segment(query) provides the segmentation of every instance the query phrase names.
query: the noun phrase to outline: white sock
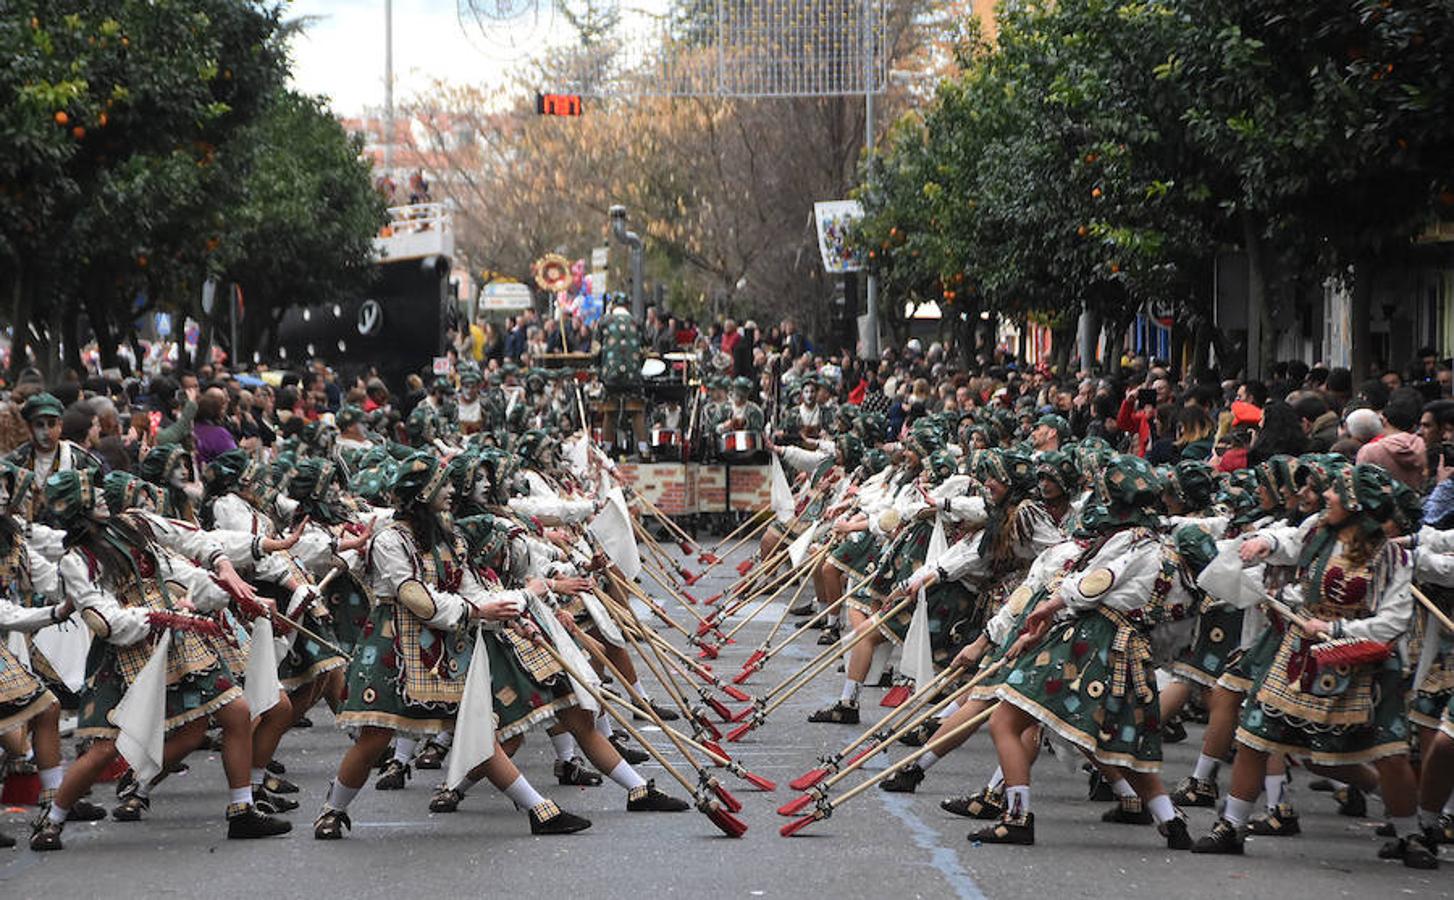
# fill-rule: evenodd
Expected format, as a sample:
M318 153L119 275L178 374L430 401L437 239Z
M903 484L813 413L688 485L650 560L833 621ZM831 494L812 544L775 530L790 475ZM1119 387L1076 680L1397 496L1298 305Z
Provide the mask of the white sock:
M69 807L62 807L56 803L52 803L47 813L47 820L52 823L59 824L64 823L69 811Z
M1200 781L1208 781L1212 779L1220 761L1216 758L1204 754L1200 754L1192 774L1193 777Z
M252 789L250 785L239 788L229 788L229 805L244 804L251 804L253 801Z
M1344 789L1350 786L1348 785L1350 784L1329 778L1327 779L1334 789L1335 791Z
M646 780L626 761L622 760L608 775L611 780L628 791L646 784Z
M460 784L455 788L461 795L465 795L479 783L480 779L466 774Z
M932 751L924 753L918 760L917 763L921 770L926 771L939 761L940 757Z
M610 715L604 711L595 718L594 726L596 731L608 740L612 738L614 734L614 726Z
M330 786L329 792L325 807L342 812L346 811L351 803L358 794L362 788L350 788L335 780Z
M522 774L504 790L503 792L520 810L528 810L544 802L544 798L532 787Z
M250 780L250 784L254 786L259 786L263 784L266 774L265 768L255 768L251 768Z
M1030 813L1030 789L1028 785L1006 787L1006 804L1005 808L1008 814L1015 815L1022 815Z
M151 780L146 782L138 782L135 788L135 792L137 796L143 799L149 799L150 794L155 785Z
M62 766L58 765L50 768L39 770L40 787L44 790L53 790L59 787L63 779L63 770Z
M394 760L402 763L407 764L412 760L418 741L412 738L396 737L394 753Z
M1124 777L1110 784L1113 795L1118 798L1130 796L1131 797L1137 796L1136 792Z
M1223 816L1227 821L1240 828L1246 825L1253 807L1253 802L1241 799L1229 794L1226 798Z
M1004 777L1002 769L998 766L986 784L986 788L990 790L999 790L1004 784Z
M454 736L453 729L446 729L435 735L433 739L435 743L442 747L447 748L451 747Z
M1269 811L1274 810L1277 805L1281 803L1287 778L1286 774L1268 775L1264 777L1265 802Z
M1162 824L1170 821L1176 817L1176 810L1167 794L1163 793L1146 800L1146 807L1157 824Z
M575 741L569 732L556 735L550 735L550 739L556 754L557 759L564 762L570 761L579 755Z
M863 685L861 682L846 678L840 699L841 703L856 705Z
M643 700L650 701L650 696L644 685L642 683L638 677L638 680L632 684L632 688Z
M960 709L960 705L958 701L953 701L937 714L935 718L940 720L948 718Z
M1454 815L1454 793L1451 793L1450 798L1446 802L1442 808L1442 814Z
M1416 816L1406 816L1404 817L1390 817L1390 820L1394 827L1394 831L1396 835L1401 837L1421 833L1418 824L1418 820Z

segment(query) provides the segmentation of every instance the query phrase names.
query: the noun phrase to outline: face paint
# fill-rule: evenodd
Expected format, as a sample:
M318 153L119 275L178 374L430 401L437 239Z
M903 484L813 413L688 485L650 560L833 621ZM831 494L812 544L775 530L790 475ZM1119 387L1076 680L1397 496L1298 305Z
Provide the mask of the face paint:
M484 505L488 504L490 495L490 483L488 477L482 470L474 480L470 495L470 500L475 504L480 505Z
M433 512L445 512L449 510L453 500L454 494L454 486L452 482L445 481L434 497L430 502L430 507Z
M95 498L94 505L90 513L90 518L97 521L104 521L110 518L110 511L106 503L104 496L98 493Z
M56 446L51 433L52 425L48 424L57 420L45 418L37 421L32 425L31 431L34 443L39 449L47 451L52 449Z

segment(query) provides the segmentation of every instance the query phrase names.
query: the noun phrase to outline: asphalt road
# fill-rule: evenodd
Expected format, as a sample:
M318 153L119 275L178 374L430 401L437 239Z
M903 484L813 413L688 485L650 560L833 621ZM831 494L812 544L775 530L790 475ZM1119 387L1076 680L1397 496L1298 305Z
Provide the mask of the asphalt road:
M224 782L216 755L193 755L190 770L159 787L146 822L68 826L65 852L41 855L24 848L0 851L0 898L138 897L301 897L539 896L741 898L759 897L910 898L1180 897L1185 898L1454 896L1454 856L1445 851L1443 871L1415 872L1377 858L1376 822L1339 818L1328 798L1293 785L1304 834L1292 839L1253 839L1241 859L1168 852L1153 828L1102 825L1102 804L1085 803L1086 779L1077 769L1044 755L1035 771L1036 847L973 846L965 837L972 824L939 810L939 798L977 787L996 764L987 737L982 734L934 768L916 795L888 795L874 789L792 839L779 838L776 807L795 796L786 783L859 733L855 727L805 724L806 713L837 698L842 678L829 670L731 750L750 769L780 783L769 795L727 777L750 829L740 841L724 838L702 814L627 814L622 791L610 783L590 790L555 786L548 740L533 733L515 759L545 795L593 820L594 828L567 838L533 838L523 815L485 784L454 815L431 815L426 804L439 772L419 773L403 792L365 791L353 805L354 832L344 841L324 844L311 839L311 823L347 741L323 707L312 712L317 726L287 736L280 755L303 792L292 835L262 842L228 842L223 822ZM724 675L734 674L783 609L775 602L743 630L713 665ZM762 692L815 653L814 634L786 650L746 686ZM1164 776L1172 783L1190 771L1201 734L1194 726L1189 741L1169 747ZM691 590L699 598L727 587L736 569L725 563ZM0 813L0 828L23 839L32 810ZM673 794L683 793L655 763L640 768ZM1193 834L1204 833L1214 818L1209 810L1192 810ZM877 717L880 690L867 690L864 713ZM93 796L110 806L111 786L101 784ZM691 616L667 600L671 613L686 622Z

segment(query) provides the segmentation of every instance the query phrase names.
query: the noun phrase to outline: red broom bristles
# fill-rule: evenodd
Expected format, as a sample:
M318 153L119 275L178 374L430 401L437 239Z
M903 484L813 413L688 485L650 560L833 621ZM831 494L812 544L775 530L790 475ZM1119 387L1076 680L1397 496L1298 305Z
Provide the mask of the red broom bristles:
M719 652L718 648L714 645L707 643L698 644L700 650L697 659L714 659L718 658Z
M751 569L754 563L753 559L749 558L738 564L736 568L740 576L745 576Z
M717 765L724 765L731 762L731 757L716 741L717 739L699 741L701 745L710 752L725 760L727 763L720 763Z
M829 769L820 767L812 770L788 783L793 790L804 791L816 784L829 774Z
M798 814L810 804L814 801L814 796L807 794L803 794L779 807L776 811L780 816L790 817Z
M740 777L757 787L761 790L767 792L772 792L776 790L776 783L764 777L760 776L748 771L743 771Z
M786 824L780 828L779 832L781 836L786 837L792 836L814 822L819 818L816 813Z
M738 838L745 834L748 828L747 824L720 807L713 805L704 812L710 820L727 836L733 838Z
M730 721L738 722L742 721L750 716L755 708L755 706L749 706L734 714L732 716Z
M746 682L756 670L755 668L746 668L735 676L732 680L732 683L740 685Z
M695 573L688 569L683 568L679 570L686 585L691 586L696 584L703 575ZM682 593L690 599L693 603L699 602L684 590Z
M744 736L755 728L755 723L750 721L741 725L727 734L726 739L730 742L737 742Z
M693 715L693 721L698 725L702 732L710 736L713 741L722 739L722 735L718 728L702 713L698 713Z
M1316 667L1320 669L1333 668L1340 666L1355 666L1379 663L1388 659L1392 651L1388 644L1364 639L1342 639L1316 644L1311 651Z
M698 555L698 562L705 565L715 565L720 563L721 559L716 554L709 552L704 552Z
M730 722L734 721L732 711L718 699L708 696L703 696L702 699L724 722Z
M712 605L718 602L723 596L722 592L719 592L709 597L703 601L703 605Z
M730 685L721 685L719 689L730 698L740 702L750 702L752 698L749 694L737 688Z
M694 549L692 544L685 540L679 541L679 546L683 554L688 555L692 554Z
M730 812L735 813L742 811L742 804L722 785L718 782L712 782L712 790Z
M890 708L894 708L899 706L903 703L908 700L911 695L911 691L907 685L901 684L894 684L880 701L880 706Z

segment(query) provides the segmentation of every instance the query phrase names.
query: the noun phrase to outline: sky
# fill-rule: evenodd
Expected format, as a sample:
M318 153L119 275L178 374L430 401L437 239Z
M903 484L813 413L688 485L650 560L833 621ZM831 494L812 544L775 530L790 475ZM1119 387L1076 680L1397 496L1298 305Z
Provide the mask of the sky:
M385 0L290 0L285 9L286 18L317 17L304 33L293 40L293 86L304 93L328 96L337 115L355 115L384 106ZM459 22L455 0L394 0L394 60L396 104L424 91L438 79L465 84L492 85L503 81L519 52L511 32L496 26L494 39L467 36ZM509 0L480 0L485 6L509 6Z

